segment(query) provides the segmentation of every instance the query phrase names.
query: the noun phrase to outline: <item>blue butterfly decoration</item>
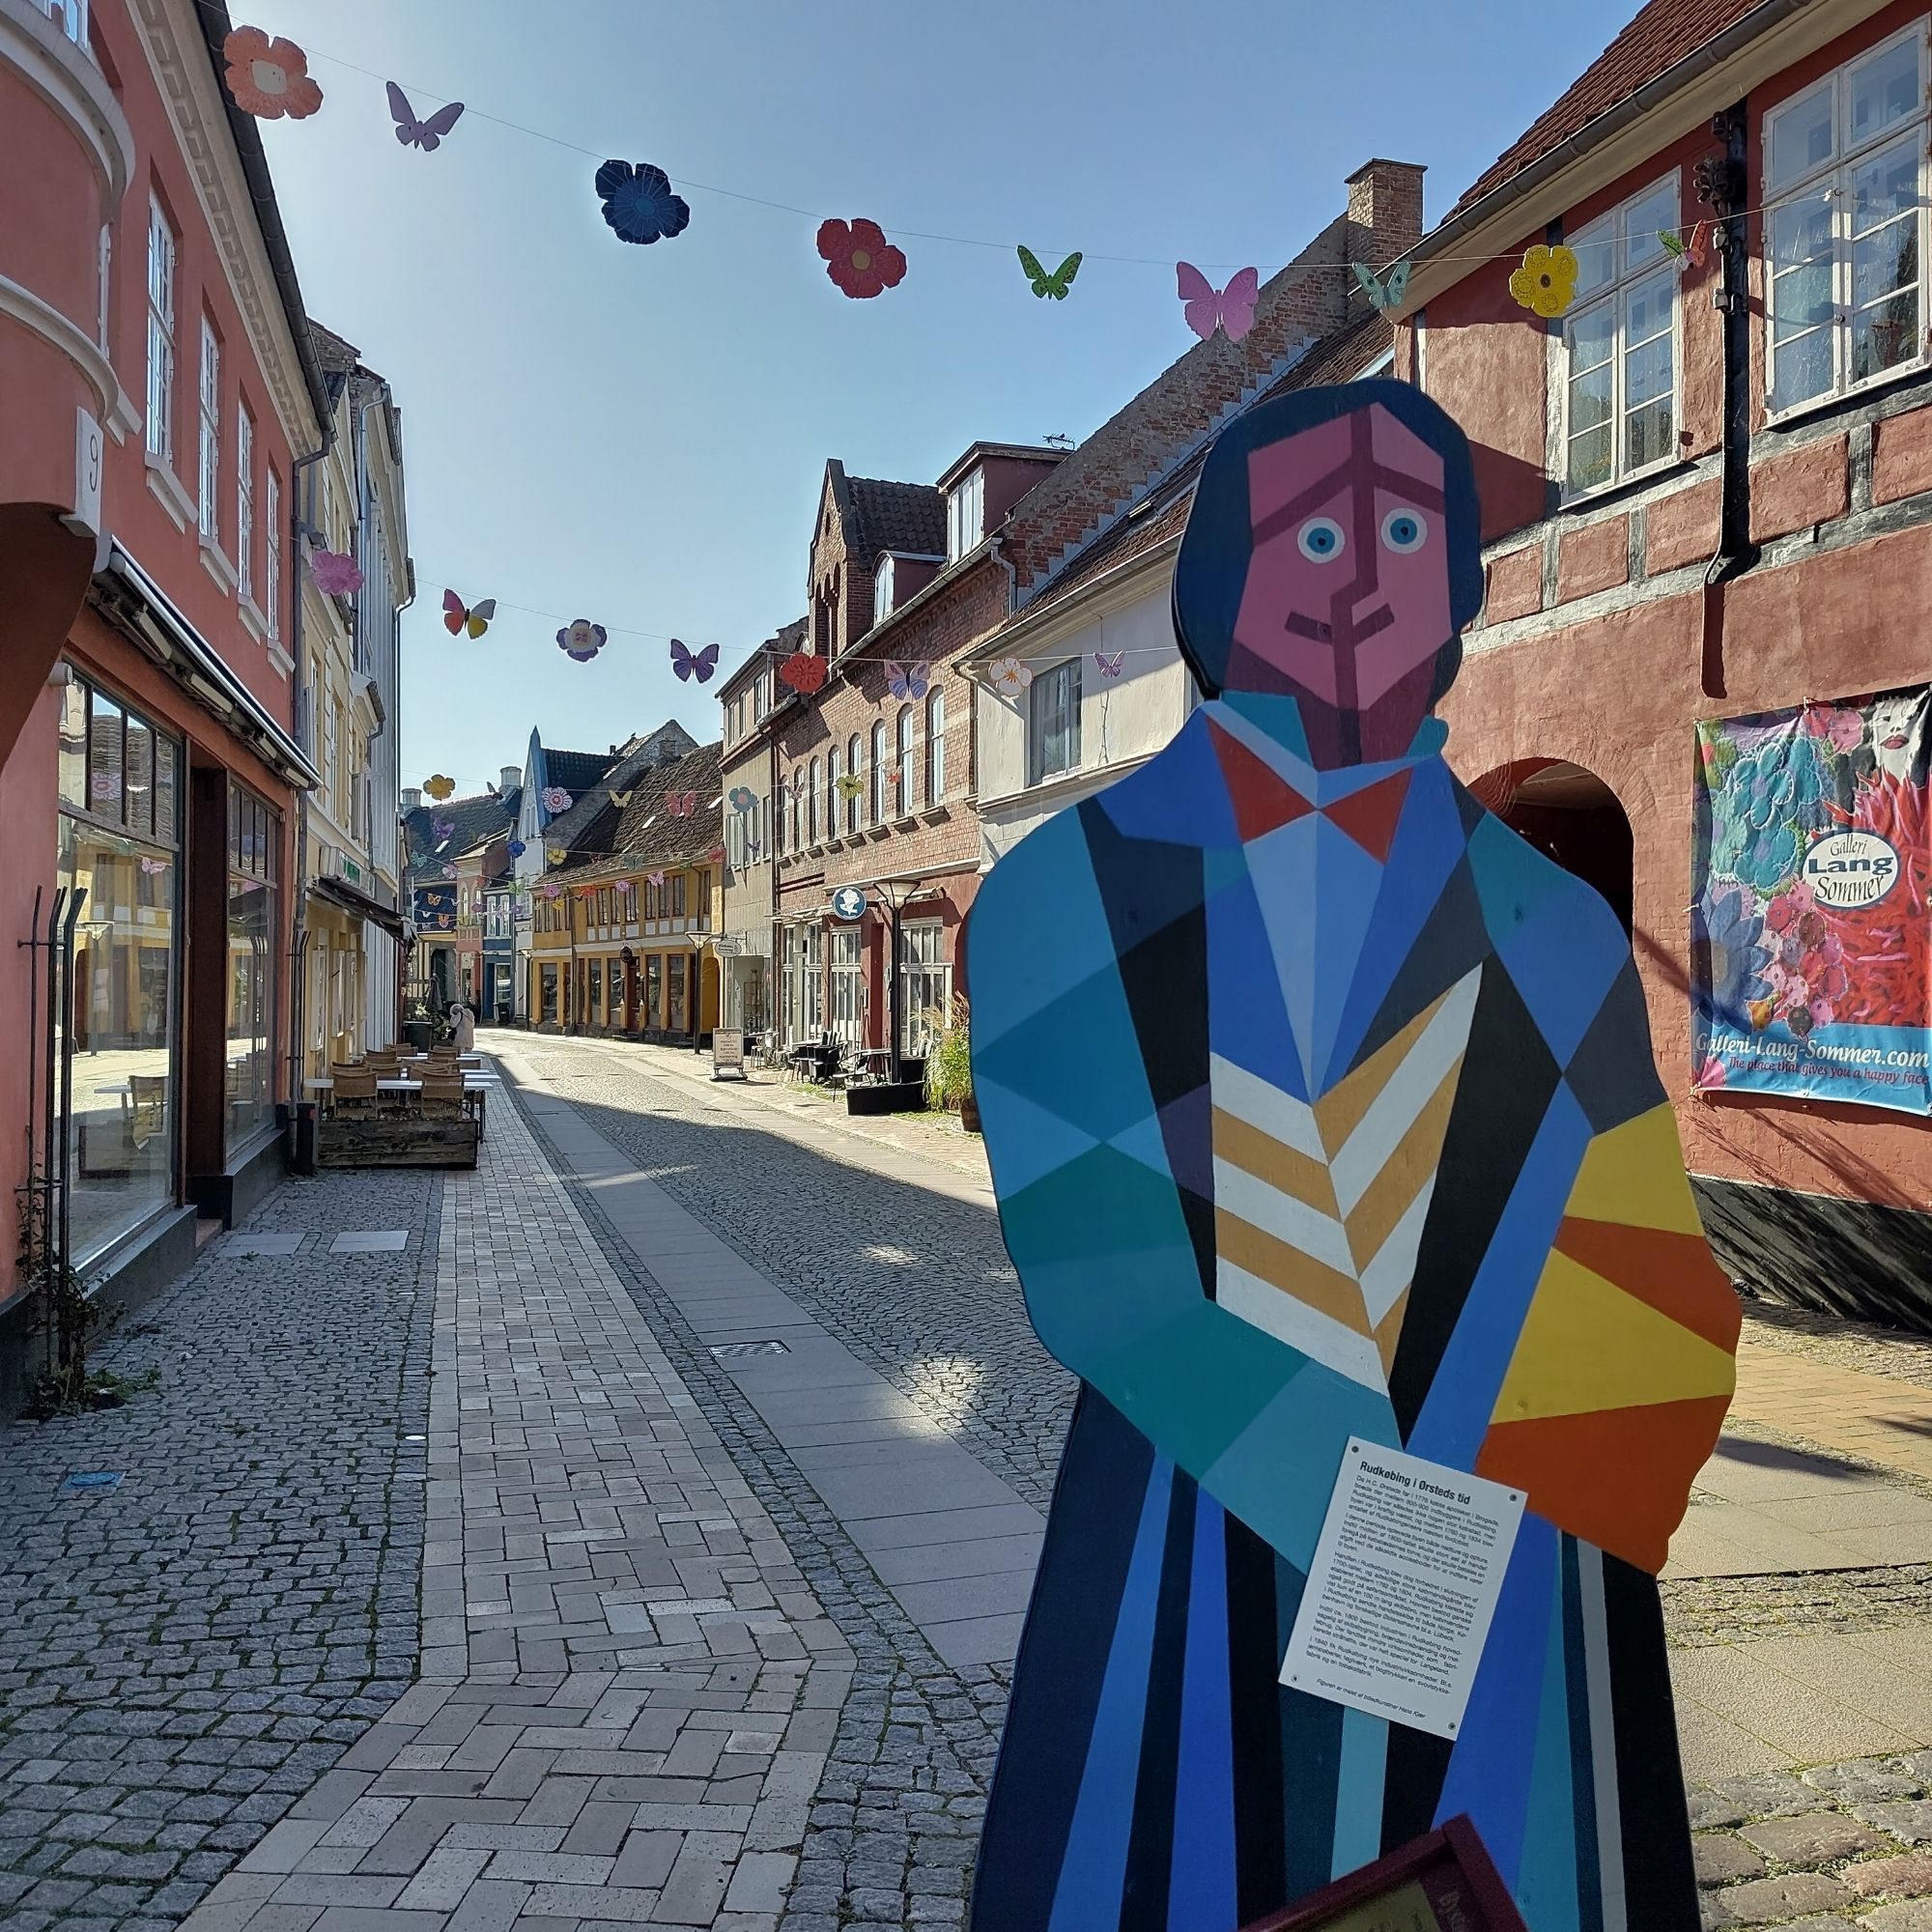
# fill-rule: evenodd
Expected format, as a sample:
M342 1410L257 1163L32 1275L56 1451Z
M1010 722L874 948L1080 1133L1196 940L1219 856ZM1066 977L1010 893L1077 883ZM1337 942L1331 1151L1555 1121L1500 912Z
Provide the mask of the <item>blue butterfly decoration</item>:
M644 245L680 234L690 222L690 206L672 190L668 174L655 165L612 159L605 161L595 174L595 189L604 204L604 219L621 241Z
M1411 264L1405 260L1397 262L1381 278L1360 264L1351 262L1350 267L1358 284L1371 302L1378 310L1385 312L1399 309L1403 301L1410 275Z

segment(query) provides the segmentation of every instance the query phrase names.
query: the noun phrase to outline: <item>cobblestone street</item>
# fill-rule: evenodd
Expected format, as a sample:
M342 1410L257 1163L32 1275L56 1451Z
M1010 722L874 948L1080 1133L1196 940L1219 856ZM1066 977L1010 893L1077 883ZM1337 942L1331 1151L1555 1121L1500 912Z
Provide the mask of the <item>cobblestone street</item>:
M607 1042L489 1036L506 1075L476 1175L348 1175L289 1183L102 1351L124 1374L160 1377L123 1410L10 1429L0 1476L0 1924L202 1932L392 1932L660 1926L774 1932L959 1925L1012 1655L1072 1388L1028 1327L974 1141L923 1121L856 1123L778 1085L709 1084L690 1057ZM1922 1428L1932 1345L1766 1310L1749 1317L1736 1423L1701 1482L1664 1586L1707 1923L1932 1929L1932 1474Z

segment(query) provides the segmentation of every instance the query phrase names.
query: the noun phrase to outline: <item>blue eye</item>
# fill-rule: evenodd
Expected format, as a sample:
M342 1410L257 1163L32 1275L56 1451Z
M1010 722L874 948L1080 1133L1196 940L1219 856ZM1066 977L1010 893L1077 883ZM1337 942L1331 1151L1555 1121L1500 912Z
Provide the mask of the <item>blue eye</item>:
M1381 535L1384 546L1391 551L1401 554L1411 553L1421 548L1427 538L1428 526L1420 512L1401 507L1388 513L1381 526Z
M1298 546L1303 555L1313 561L1324 563L1340 555L1345 547L1345 536L1341 526L1331 518L1316 517L1302 526L1297 536Z

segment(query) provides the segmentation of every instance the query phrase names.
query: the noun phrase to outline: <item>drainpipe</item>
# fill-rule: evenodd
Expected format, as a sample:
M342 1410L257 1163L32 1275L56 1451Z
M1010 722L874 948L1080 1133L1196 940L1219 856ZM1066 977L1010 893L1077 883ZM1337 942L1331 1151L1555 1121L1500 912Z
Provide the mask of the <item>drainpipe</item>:
M308 935L305 917L308 871L308 790L304 787L297 795L297 833L290 953L290 1031L288 1046L288 1118L293 1131L301 1098L301 1042L305 1021L305 964ZM302 569L300 544L307 521L301 510L303 490L310 479L303 473L330 452L334 440L333 412L324 416L322 445L291 463L288 551L292 598L290 639L297 691L304 705L308 736L312 743L315 727L311 691L304 684Z
M1723 650L1726 586L1756 565L1762 553L1751 540L1749 462L1751 430L1750 344L1747 237L1747 217L1735 212L1747 206L1747 102L1742 100L1713 118L1712 132L1723 145L1723 156L1699 165L1699 193L1710 200L1720 238L1720 280L1712 301L1723 316L1723 385L1721 438L1721 501L1719 544L1704 579L1701 686L1705 697L1721 698L1726 695Z

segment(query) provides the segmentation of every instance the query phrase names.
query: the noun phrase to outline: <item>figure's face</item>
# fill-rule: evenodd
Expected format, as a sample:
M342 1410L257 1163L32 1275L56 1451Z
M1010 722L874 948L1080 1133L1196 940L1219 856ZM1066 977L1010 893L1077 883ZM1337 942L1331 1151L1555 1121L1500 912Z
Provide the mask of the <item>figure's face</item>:
M1453 635L1442 460L1386 410L1377 406L1327 422L1255 452L1249 457L1249 489L1255 542L1236 622L1226 682L1229 689L1278 689L1281 680L1340 712L1368 712L1440 650Z
M1909 780L1917 744L1918 710L1920 700L1916 697L1899 696L1882 699L1871 707L1869 715L1870 735L1876 762L1883 771L1896 779Z

